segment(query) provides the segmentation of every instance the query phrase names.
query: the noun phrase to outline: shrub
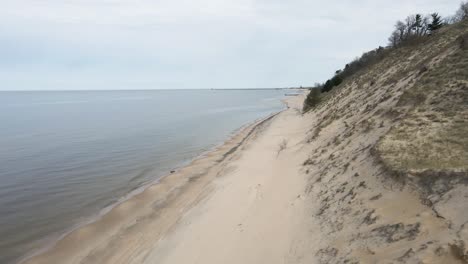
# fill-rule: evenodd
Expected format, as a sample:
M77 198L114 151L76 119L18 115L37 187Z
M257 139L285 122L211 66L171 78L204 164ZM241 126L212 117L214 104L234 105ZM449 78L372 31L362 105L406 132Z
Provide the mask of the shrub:
M336 86L340 85L345 79L351 76L355 73L361 70L382 60L386 55L388 53L386 48L380 47L370 51L363 54L362 56L347 64L346 64L344 69L336 71L334 77L328 80L322 85L321 90L323 92L328 92Z
M312 89L311 89L304 103L303 110L303 112L306 112L313 108L319 104L321 100L321 92L319 88L314 88Z

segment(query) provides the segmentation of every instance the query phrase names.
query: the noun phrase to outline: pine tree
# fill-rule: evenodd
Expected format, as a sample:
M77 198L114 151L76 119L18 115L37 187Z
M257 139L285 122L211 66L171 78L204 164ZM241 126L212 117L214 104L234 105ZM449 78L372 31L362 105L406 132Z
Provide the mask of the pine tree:
M415 28L416 34L417 35L423 35L421 34L422 24L422 15L418 14L415 15L415 20L413 26L414 30Z
M431 33L437 30L443 26L442 19L439 15L438 13L433 13L432 15L431 13L432 21L428 27Z

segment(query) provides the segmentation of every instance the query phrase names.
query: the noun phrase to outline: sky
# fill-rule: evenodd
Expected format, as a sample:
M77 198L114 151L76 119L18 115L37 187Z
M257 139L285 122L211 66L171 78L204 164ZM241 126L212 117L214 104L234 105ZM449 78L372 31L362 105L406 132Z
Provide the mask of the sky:
M385 45L396 21L414 13L431 13L437 11L443 16L452 15L458 7L460 0L356 0L352 1L324 0L146 0L0 0L0 90L83 90L150 89L237 88L259 88L309 86L326 80L345 64L366 51Z

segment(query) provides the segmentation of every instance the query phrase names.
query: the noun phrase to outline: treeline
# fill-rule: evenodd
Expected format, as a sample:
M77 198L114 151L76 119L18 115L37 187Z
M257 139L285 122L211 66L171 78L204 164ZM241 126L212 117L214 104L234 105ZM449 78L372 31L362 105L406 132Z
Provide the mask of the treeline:
M416 41L422 37L432 34L446 24L438 13L434 13L429 15L424 16L420 14L411 15L407 17L404 21L399 20L395 25L395 29L389 38L389 47L395 47Z
M388 52L388 50L382 47L378 48L365 53L360 57L345 65L344 69L336 71L334 77L328 80L323 84L316 84L316 87L321 89L322 92L326 92L330 91L333 87L338 86L345 79L365 67L373 64L383 59Z
M394 48L407 44L411 44L420 40L427 36L432 34L444 26L447 25L456 23L468 18L468 2L461 2L460 6L455 15L446 18L442 18L438 13L433 13L428 15L416 14L408 16L406 19L397 21L394 30L389 38L389 47Z
M387 47L380 47L365 53L351 62L345 65L344 69L336 71L333 77L322 84L318 83L312 89L313 92L309 93L309 97L319 97L321 93L317 93L318 89L322 94L330 91L335 87L341 84L346 78L363 69L382 60L392 49L396 49L403 46L417 43L424 38L434 33L441 28L447 25L459 22L468 18L468 1L461 2L460 6L455 15L443 19L438 13L434 13L427 15L417 14L411 15L402 21L400 20L396 22L395 27L389 38L389 43ZM308 110L320 101L318 98L307 98L304 106L304 110ZM306 104L313 101L313 105Z

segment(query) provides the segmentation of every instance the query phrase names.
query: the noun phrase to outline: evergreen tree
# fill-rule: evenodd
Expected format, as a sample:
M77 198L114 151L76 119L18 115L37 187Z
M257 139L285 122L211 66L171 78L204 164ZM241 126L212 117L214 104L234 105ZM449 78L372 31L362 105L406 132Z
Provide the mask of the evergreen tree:
M442 18L440 17L438 13L433 13L432 15L431 13L432 21L428 26L431 33L437 30L443 26Z
M418 14L416 14L415 17L413 27L417 36L422 35L422 33L421 35L423 21L422 20L422 15Z

